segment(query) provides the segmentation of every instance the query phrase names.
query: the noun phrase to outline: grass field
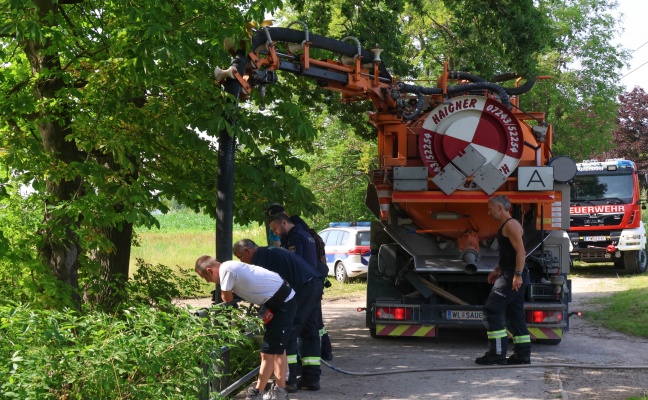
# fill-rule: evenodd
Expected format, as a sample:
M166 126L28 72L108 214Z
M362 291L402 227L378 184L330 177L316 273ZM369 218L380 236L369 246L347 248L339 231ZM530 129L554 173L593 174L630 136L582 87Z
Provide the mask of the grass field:
M193 270L196 259L202 255L215 255L215 221L208 216L204 215L188 213L157 215L160 225L160 229L140 229L137 233L137 240L139 245L132 247L130 269L132 275L136 270L136 259L143 259L145 263L156 265L161 264L174 268L178 271L183 268ZM333 286L325 291L324 298L351 298L364 297L366 290L366 282L362 280L355 280L348 284L341 284L331 277ZM261 246L267 245L267 241L264 227L255 225L246 227L234 226L233 242L246 238L251 239ZM213 286L205 283L201 292L197 296L209 296Z
M623 271L615 270L610 263L600 263L593 264L577 263L572 270L572 277L591 278L608 278L613 279L625 289L611 295L593 299L590 303L601 306L596 310L589 311L585 317L608 328L641 337L648 337L648 274L634 275L627 274Z

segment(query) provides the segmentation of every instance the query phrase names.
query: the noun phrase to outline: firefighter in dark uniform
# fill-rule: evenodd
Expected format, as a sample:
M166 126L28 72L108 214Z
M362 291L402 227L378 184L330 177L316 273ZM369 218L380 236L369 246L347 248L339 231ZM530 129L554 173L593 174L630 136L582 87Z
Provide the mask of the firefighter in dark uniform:
M243 239L234 244L233 252L242 262L263 267L277 273L293 287L296 293L297 311L293 326L293 331L287 346L287 355L289 374L285 389L290 393L295 392L298 387L310 390L318 390L321 371L319 363L320 344L319 339L319 314L321 310L321 297L323 290L322 275L304 260L286 249L274 247L260 247L253 241L249 239ZM297 336L302 338L302 379L307 379L307 384L297 382L296 376L297 346ZM317 363L312 362L316 359Z
M323 323L323 317L320 326L320 335L322 350L321 358L326 361L331 361L333 358L333 351L330 337ZM313 230L309 226L299 215L289 216L291 222L311 235L316 241L321 241L321 237ZM317 265L318 269L323 275L324 287L326 288L331 287L331 284L328 280L328 269L324 252L324 242L321 242L321 257L320 261ZM284 207L277 203L274 203L267 208L266 213L267 217L270 218L277 214L283 214L288 215L285 211ZM281 238L272 231L272 244L278 247L281 246Z
M488 282L494 285L484 306L484 324L487 330L489 349L484 356L475 359L476 364L485 365L530 364L530 336L527 328L524 307L524 293L530 279L528 270L525 265L526 253L523 240L523 229L520 223L511 217L510 211L511 205L510 200L505 196L493 196L488 203L488 213L501 224L498 231L499 259L499 264L488 276ZM514 351L510 358L506 358L508 342L507 327L513 338Z
M321 300L323 292L323 279L321 271L318 285L311 287L319 293L313 293L319 300L316 307L312 311L312 315L308 316L315 322L316 330L315 337L309 336L314 333L309 330L306 337L302 335L301 360L302 365L301 372L301 377L297 383L297 388L304 390L311 390L315 391L320 389L321 361L321 346L319 330L321 322ZM299 226L294 224L285 213L280 213L269 218L269 226L281 239L281 247L297 255L316 270L318 265L314 238L306 231ZM297 365L297 354L292 354L287 356L290 374L287 385L292 388L293 380ZM306 345L307 341L313 344L312 349L310 344Z

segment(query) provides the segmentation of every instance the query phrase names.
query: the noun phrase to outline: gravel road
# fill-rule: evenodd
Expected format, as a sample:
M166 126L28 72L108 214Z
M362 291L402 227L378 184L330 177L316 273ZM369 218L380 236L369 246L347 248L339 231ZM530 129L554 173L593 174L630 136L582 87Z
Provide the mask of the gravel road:
M627 399L632 396L648 396L648 367L639 370L581 369L562 367L538 367L543 364L576 364L582 366L604 365L609 366L648 365L648 340L625 335L596 326L579 317L571 317L570 328L559 345L534 345L531 368L517 366L513 368L488 367L475 370L474 358L486 351L487 343L484 330L441 330L438 339L372 339L364 325L365 314L355 310L365 306L363 298L327 301L323 303L325 322L333 342L334 352L333 366L344 371L356 373L388 373L384 375L353 375L337 372L324 366L321 380L322 390L315 392L302 391L289 395L292 400L385 399L564 399L595 399L606 400ZM570 309L585 313L593 307L588 302L591 298L621 290L615 278L585 278L573 279L573 301ZM471 370L425 371L433 368L468 368ZM243 399L244 395L239 394L235 399Z

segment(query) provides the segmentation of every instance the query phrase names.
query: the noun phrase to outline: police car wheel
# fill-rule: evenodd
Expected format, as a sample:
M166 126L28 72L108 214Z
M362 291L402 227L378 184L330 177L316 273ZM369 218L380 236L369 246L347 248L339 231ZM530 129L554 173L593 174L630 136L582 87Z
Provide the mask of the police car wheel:
M335 265L335 273L336 279L340 282L344 283L348 283L350 279L349 278L343 263L340 262Z

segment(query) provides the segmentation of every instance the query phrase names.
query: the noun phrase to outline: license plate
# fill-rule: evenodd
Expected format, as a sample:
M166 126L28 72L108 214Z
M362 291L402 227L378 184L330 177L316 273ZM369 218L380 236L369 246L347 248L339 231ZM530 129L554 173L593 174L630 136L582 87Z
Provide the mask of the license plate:
M447 310L447 320L483 320L483 312L481 311L456 310Z
M604 241L607 239L606 236L585 236L584 239L584 241L588 241L592 242L599 241Z

